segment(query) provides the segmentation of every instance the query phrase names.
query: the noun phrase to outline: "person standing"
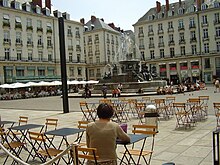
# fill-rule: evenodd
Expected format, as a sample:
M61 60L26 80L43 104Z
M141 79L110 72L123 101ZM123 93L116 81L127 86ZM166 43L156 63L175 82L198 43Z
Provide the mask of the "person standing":
M220 92L220 83L218 79L216 79L215 82L214 86L215 84L215 91L213 92L217 93L215 92Z
M107 98L107 86L104 84L103 83L102 89L103 97L106 98Z
M88 124L86 130L86 139L87 147L96 148L97 150L97 154L99 157L98 164L101 165L117 165L116 143L116 140L119 139L124 142L130 142L130 138L122 129L117 123L111 121L111 117L113 116L114 112L114 111L111 105L104 103L103 103L98 106L97 111L97 115L99 119L99 120L96 121ZM87 164L90 165L94 165L94 162L88 161Z

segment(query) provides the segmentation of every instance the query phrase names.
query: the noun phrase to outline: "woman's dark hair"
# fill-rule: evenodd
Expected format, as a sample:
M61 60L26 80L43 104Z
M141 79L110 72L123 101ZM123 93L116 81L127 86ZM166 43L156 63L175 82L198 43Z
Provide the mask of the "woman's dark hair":
M106 103L102 103L98 106L97 111L97 113L98 117L104 119L108 119L112 117L114 113L114 111L111 105L110 105Z

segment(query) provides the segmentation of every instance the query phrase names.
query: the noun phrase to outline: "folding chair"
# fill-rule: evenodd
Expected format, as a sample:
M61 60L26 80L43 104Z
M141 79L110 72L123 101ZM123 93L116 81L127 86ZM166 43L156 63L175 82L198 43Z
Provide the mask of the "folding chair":
M58 123L58 119L52 118L46 118L45 127L44 125L45 130L44 128L43 132L46 132L50 130L56 130ZM52 139L55 137L53 136L49 136L48 134L47 138Z
M217 127L218 129L220 126L220 102L218 103L213 103L215 113L216 117Z
M85 161L86 158L88 160L94 162L95 165L99 164L98 163L99 156L97 156L97 149L95 148L89 148L79 147L77 148L78 154L78 158L79 164L82 164L83 165Z
M174 111L173 104L175 101L176 97L174 96L167 96L165 100L167 107L167 109L170 115L174 115Z
M167 119L171 116L170 115L168 111L168 107L165 102L165 99L154 99L154 102L158 112L158 114L163 116L163 118Z
M94 109L90 109L88 106L87 102L83 101L82 101L78 104L80 104L80 108L82 113L83 113L83 116L82 120L91 121L95 121L95 115L94 117L95 110Z
M24 148L25 143L21 143L20 141L15 141L11 138L9 136L8 133L5 132L4 128L1 128L0 126L0 130L1 142L6 149L7 149L14 155L20 159L21 159L20 154L22 150L22 148ZM8 159L9 155L7 155L7 157L5 159L3 164L7 164L6 163ZM9 142L9 137L10 139L10 140ZM14 162L13 160L13 162L12 165Z
M208 117L208 106L209 96L199 96L200 103L201 109L201 114L204 119L207 119Z
M135 108L137 116L139 120L139 123L143 123L142 119L144 118L145 112L146 104L141 102L137 102L136 104L135 102Z
M78 128L81 129L86 129L88 124L91 122L88 121L78 121ZM79 147L84 146L86 146L86 142L81 142L81 140L83 136L84 132L80 132L82 133L78 133L77 141L79 141L78 145Z
M190 98L187 100L188 103L192 103L191 104L191 105L189 104L190 110L192 112L192 116L195 124L196 120L197 121L202 119L202 115L200 103L200 99L198 98Z
M43 162L46 162L47 157L48 158L52 159L52 157L56 156L63 151L55 148L49 148L49 144L45 143L47 142L47 140L43 133L35 132L33 132L29 131L29 137L32 149L33 149L35 153L33 156L30 152L28 158L31 156L32 156L34 160L36 156L37 157ZM57 163L58 165L60 160L60 158Z
M19 116L18 122L18 126L20 126L28 123L28 117L26 116ZM9 134L14 136L21 135L21 132L17 131L12 131L12 129L9 133Z
M110 105L112 104L112 100L110 99L101 99L100 98L99 103L106 103Z
M150 139L151 137L151 143L150 145L146 145L146 139L143 141L141 148L140 147L136 147L140 149L135 149L135 144L132 145L132 149L128 149L128 152L125 154L130 154L132 156L136 156L138 157L137 164L139 164L141 157L142 157L145 162L146 165L149 165L151 160L154 148L155 142L155 136L158 132L157 130L157 126L153 125L150 125L143 124L139 125L133 125L133 128L132 133L135 134L144 134L150 136L147 139ZM148 159L146 158L148 155ZM128 158L127 160L129 160Z
M188 125L190 127L191 125L190 112L186 110L186 104L184 103L179 103L181 102L176 103L176 102L172 104L174 105L173 106L175 110L175 114L177 122L176 124L176 128L179 128L181 126L185 126L185 129Z

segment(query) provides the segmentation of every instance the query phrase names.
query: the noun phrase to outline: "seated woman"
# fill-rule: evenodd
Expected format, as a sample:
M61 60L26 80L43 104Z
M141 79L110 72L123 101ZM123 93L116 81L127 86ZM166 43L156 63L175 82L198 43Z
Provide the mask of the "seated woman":
M117 163L116 146L116 142L117 138L125 142L129 142L130 140L129 136L126 134L118 124L113 122L110 120L114 113L113 107L108 104L104 103L103 103L98 106L97 110L97 114L99 118L100 119L92 123L89 123L86 129L86 137L87 147L97 148L97 154L99 157L98 164L101 165L101 164L116 165ZM87 164L89 165L93 165L95 163L88 160Z

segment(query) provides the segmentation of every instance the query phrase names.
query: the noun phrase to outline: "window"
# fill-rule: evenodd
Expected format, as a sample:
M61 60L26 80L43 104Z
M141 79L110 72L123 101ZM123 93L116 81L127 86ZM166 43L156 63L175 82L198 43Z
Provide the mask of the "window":
M94 77L94 70L93 69L89 69L89 75L90 77Z
M216 8L220 7L220 3L217 1L214 2L214 7Z
M214 23L219 23L220 21L220 17L219 13L215 13L214 16Z
M81 61L81 55L79 54L77 54L77 62L80 63Z
M202 18L202 24L207 24L208 22L207 15L203 15Z
M29 33L27 35L27 44L30 45L32 44L32 35L33 34Z
M24 69L18 69L17 67L16 72L16 76L19 77L23 77L24 75Z
M216 27L216 37L220 37L220 26L218 27Z
M4 31L4 42L5 42L9 43L10 41L10 32L8 31Z
M10 48L6 48L4 49L5 55L5 60L10 60Z
M28 50L28 60L31 61L33 60L33 51L32 50Z
M96 63L99 64L100 62L100 57L98 56L96 56Z
M72 77L74 77L74 67L70 67L69 70L71 78Z
M41 20L37 20L37 28L42 28L42 21Z
M185 55L185 46L182 46L180 47L181 55Z
M178 27L179 29L183 29L184 27L184 23L182 19L178 21L179 25Z
M154 51L155 50L152 50L150 51L151 59L154 59L155 58Z
M43 52L42 51L38 51L38 55L39 61L43 61Z
M168 22L168 29L172 29L173 27L173 22L171 21L172 22Z
M71 26L68 26L67 30L67 34L72 36L72 31Z
M169 41L171 42L175 41L173 39L173 34L169 34Z
M77 68L78 74L80 77L82 74L82 68L80 67Z
M164 49L160 49L160 58L164 58Z
M148 28L148 32L153 32L153 25L149 25Z
M204 53L209 53L209 43L204 43Z
M15 19L15 24L17 25L21 25L21 17L16 16Z
M75 31L76 36L78 36L78 38L80 34L79 27L77 27L76 26Z
M52 26L50 22L48 22L47 25L47 30L51 30L52 28Z
M175 53L174 48L170 48L170 57L172 57L170 58L175 57Z
M38 69L38 76L45 76L45 69Z
M202 4L201 6L202 10L204 10L208 8L208 5L206 4Z
M48 61L52 62L53 58L52 57L52 52L49 51L48 54Z
M190 18L190 22L189 26L190 28L195 27L195 22L194 17L192 17Z
M208 38L208 29L203 29L203 38Z
M39 46L44 44L43 43L43 41L42 43L43 39L42 35L38 35L38 44Z
M48 36L47 39L47 45L48 47L52 47L52 40L51 36Z
M154 38L152 37L149 38L149 43L152 44L154 44Z
M205 67L204 65L205 69L207 69L211 68L210 58L205 58Z
M196 39L196 35L195 31L190 31L191 40L192 39Z
M198 54L197 53L196 45L191 45L192 54L194 55Z
M145 54L142 50L141 53L141 59L145 61Z
M180 41L184 41L184 33L179 33Z
M73 62L73 56L72 52L69 52L69 62Z
M180 15L184 14L184 9L182 8L181 7L178 11L179 16Z
M10 27L10 18L8 14L4 14L3 17L3 23L4 23L8 24ZM3 24L3 25L4 25L5 24Z
M22 50L17 50L17 60L22 60Z
M139 39L139 45L142 46L144 45L144 41L141 37L141 39Z
M143 27L139 27L139 34L143 34Z
M10 4L9 1L10 0L3 0L3 6L6 7L10 7L10 5L8 4Z
M158 23L158 31L162 31L163 30L163 26L161 22L159 25Z
M163 42L163 36L159 36L159 43L162 44Z
M27 27L32 27L32 19L28 18L27 19Z
M220 52L220 42L216 42L217 52Z

